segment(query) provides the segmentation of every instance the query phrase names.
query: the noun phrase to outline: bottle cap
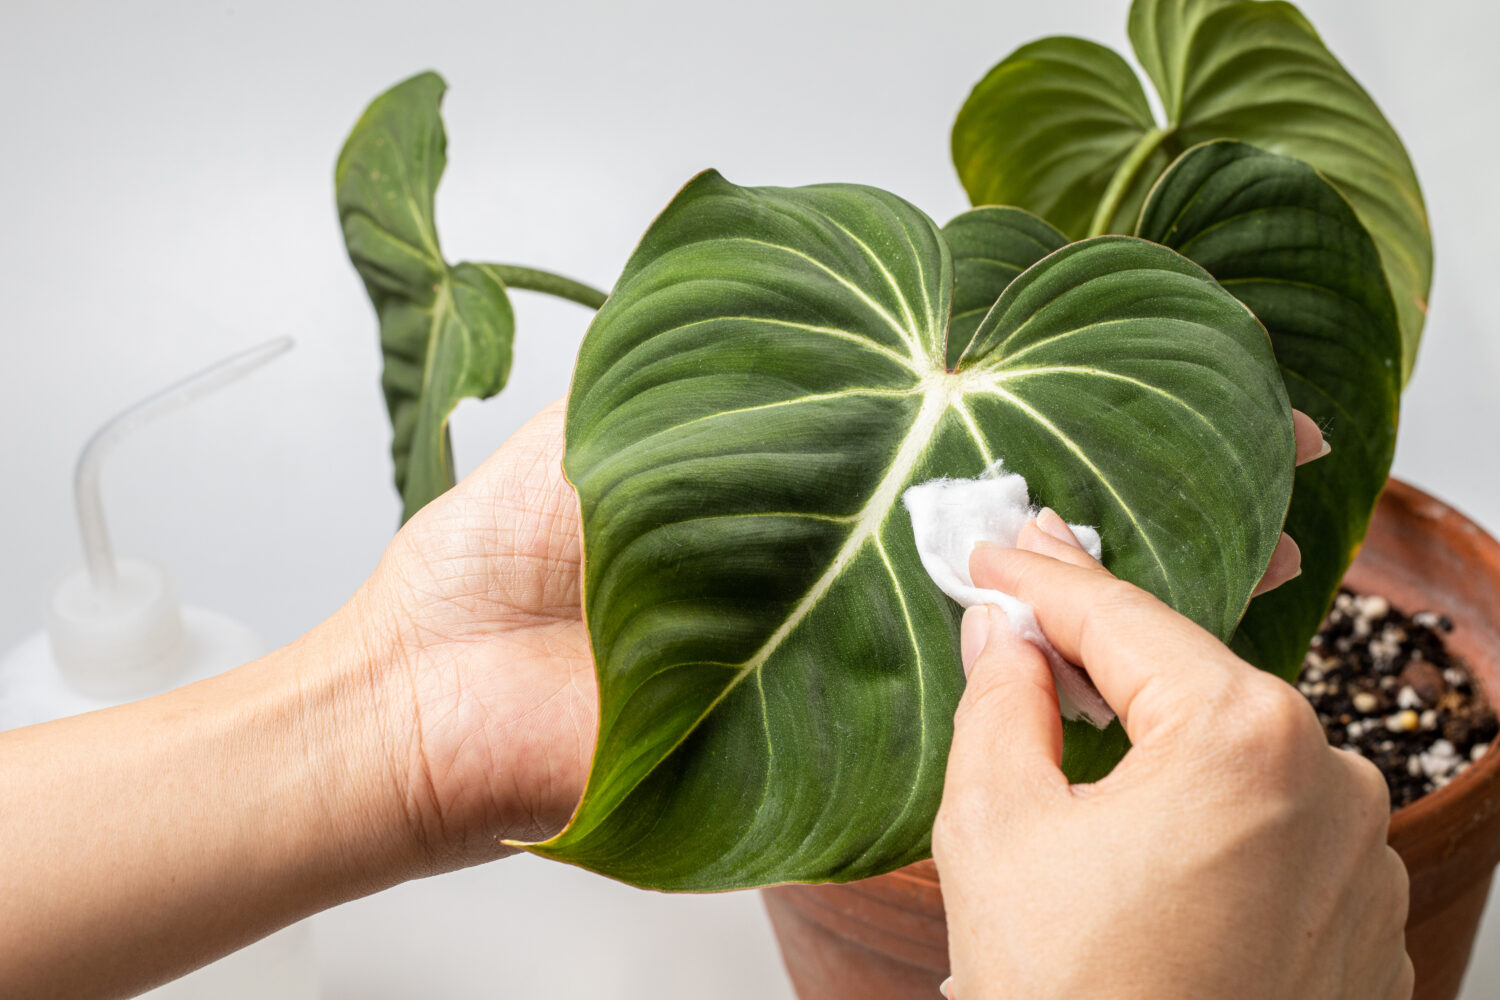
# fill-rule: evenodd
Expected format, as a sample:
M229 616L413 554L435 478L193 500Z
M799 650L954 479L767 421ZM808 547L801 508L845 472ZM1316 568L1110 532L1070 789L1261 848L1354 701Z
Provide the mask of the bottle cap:
M142 559L122 558L117 561L116 586L109 591L96 587L87 570L78 570L55 588L46 611L46 627L58 668L70 688L79 694L102 699L128 697L131 693L168 688L182 664L182 614L171 580L160 566Z

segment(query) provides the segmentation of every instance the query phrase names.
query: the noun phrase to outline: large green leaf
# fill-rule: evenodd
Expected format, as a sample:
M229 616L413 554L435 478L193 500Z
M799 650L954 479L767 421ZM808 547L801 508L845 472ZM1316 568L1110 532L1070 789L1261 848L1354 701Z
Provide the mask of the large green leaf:
M585 611L600 683L600 734L586 792L567 830L529 849L650 888L719 890L793 880L846 880L879 873L926 855L959 690L958 611L922 571L900 495L908 485L940 475L977 476L999 458L1068 519L1100 525L1107 564L1227 639L1277 542L1290 492L1294 449L1288 405L1264 329L1201 269L1169 249L1130 237L1106 237L1064 247L1025 271L1007 287L951 373L944 364L953 270L948 246L929 218L896 197L863 187L740 188L711 171L691 181L651 226L585 338L577 363L567 418L565 468L582 501ZM1068 755L1073 774L1097 773L1123 751L1117 732Z
M392 423L396 484L403 497L403 521L454 484L454 474L448 428L450 414L462 397L489 397L503 388L510 369L514 318L504 284L492 266L468 264L447 265L439 248L434 217L434 195L445 165L445 136L439 109L445 83L430 71L398 84L372 102L347 138L336 167L337 206L348 251L377 311L384 362L382 383Z
M1302 576L1254 600L1233 641L1236 651L1258 665L1292 680L1360 543L1391 465L1397 423L1401 342L1396 314L1374 243L1345 199L1306 163L1221 140L1189 149L1162 179L1145 206L1138 235L1170 246L1202 265L1259 317L1270 333L1292 404L1318 421L1333 451L1298 470L1286 528L1302 549Z
M1133 47L1161 97L1166 121L1159 124L1149 113L1143 88L1117 53L1077 38L1051 38L1028 44L997 65L974 90L958 115L952 136L954 161L973 203L1014 205L1040 214L1074 238L1089 233L1133 231L1138 208L1171 157L1200 142L1229 137L1306 161L1321 172L1349 201L1374 240L1394 296L1403 336L1402 380L1410 375L1423 324L1431 278L1432 246L1422 194L1405 148L1376 105L1331 53L1296 7L1273 0L1135 0L1128 20Z

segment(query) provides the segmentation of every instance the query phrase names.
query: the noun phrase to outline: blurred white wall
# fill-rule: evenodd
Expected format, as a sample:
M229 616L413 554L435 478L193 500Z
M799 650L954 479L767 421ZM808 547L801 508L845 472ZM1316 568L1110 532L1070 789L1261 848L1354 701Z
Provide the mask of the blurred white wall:
M369 98L406 75L431 66L447 76L450 167L437 206L448 257L532 263L608 287L648 220L694 171L714 165L742 184L860 181L892 189L943 220L966 206L948 159L948 125L971 85L1015 45L1045 33L1072 32L1121 46L1127 1L821 0L500 3L367 0L167 2L0 1L0 512L0 649L37 627L45 584L80 559L70 505L70 466L85 436L112 412L159 385L265 336L293 334L298 350L248 381L142 433L112 460L104 487L117 546L164 561L191 602L236 613L285 642L337 607L369 570L396 523L373 316L342 249L332 201L331 168L342 138ZM673 898L641 894L559 866L519 859L390 891L319 918L329 1000L465 996L784 997L790 995L753 895ZM1424 351L1406 399L1396 471L1499 530L1500 341L1489 312L1500 201L1492 194L1500 11L1478 0L1304 0L1303 8L1381 104L1411 146L1435 222L1439 272ZM456 455L467 470L545 402L563 393L587 312L520 291L513 384L494 402L463 405L455 417ZM1465 1000L1500 999L1500 917L1494 919Z

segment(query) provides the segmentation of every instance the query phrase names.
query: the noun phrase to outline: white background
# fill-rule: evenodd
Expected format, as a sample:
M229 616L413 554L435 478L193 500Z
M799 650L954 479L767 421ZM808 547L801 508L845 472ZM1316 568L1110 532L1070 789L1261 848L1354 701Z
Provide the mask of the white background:
M332 611L369 571L396 523L373 315L344 254L333 208L331 172L340 142L366 102L389 84L430 66L447 76L450 167L438 200L439 229L448 256L548 266L608 288L645 224L691 174L710 165L746 185L858 181L893 189L942 221L966 206L948 159L948 126L971 85L1018 43L1059 31L1123 45L1126 0L672 2L40 2L0 0L0 511L0 650L38 626L44 586L80 558L69 501L70 466L87 433L116 410L163 383L270 335L293 334L299 347L262 374L129 441L110 464L104 487L118 547L164 561L190 602L240 615L282 643ZM755 896L658 897L526 858L390 890L318 918L322 966L329 1000L484 996L783 997L790 995ZM1413 151L1437 231L1438 276L1424 351L1405 401L1396 471L1500 530L1497 381L1500 352L1490 314L1500 202L1492 196L1500 13L1477 0L1305 0L1304 10L1385 109ZM519 291L514 376L498 400L461 406L454 420L458 464L467 470L540 406L563 392L588 312ZM1481 944L1466 1000L1500 999L1500 915Z

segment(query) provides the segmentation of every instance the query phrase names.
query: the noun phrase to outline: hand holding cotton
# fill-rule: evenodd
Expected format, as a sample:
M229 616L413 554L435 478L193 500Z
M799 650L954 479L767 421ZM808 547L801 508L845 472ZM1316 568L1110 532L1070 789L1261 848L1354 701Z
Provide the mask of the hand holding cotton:
M1025 477L1001 471L1002 463L996 462L983 476L973 479L936 478L909 488L903 493L903 502L910 515L917 549L924 569L943 593L965 608L983 604L995 605L1005 613L1015 633L1039 647L1052 669L1063 718L1082 718L1102 730L1115 715L1083 670L1064 659L1043 634L1032 607L1011 595L975 586L969 572L969 556L979 541L1014 548L1021 529L1040 512L1031 505ZM1102 548L1098 531L1091 526L1069 525L1082 546L1096 559L1101 558Z

